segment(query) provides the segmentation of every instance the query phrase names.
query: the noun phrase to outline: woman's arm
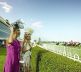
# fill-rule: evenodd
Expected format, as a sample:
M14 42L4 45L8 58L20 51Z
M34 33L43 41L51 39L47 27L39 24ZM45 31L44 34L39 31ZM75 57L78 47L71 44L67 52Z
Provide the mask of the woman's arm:
M13 27L10 27L11 32L9 37L6 42L7 42L7 45L10 45L13 41Z
M21 45L20 54L22 54L23 50L23 42L22 40Z
M32 48L32 46L30 42L29 47L30 45L30 51Z

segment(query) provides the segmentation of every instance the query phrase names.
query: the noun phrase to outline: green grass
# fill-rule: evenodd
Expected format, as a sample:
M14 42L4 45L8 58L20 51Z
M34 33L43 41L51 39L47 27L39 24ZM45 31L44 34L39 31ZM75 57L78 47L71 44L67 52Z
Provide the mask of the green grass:
M33 71L31 72L81 72L81 63L77 62L62 56L48 51L38 47L36 47L32 49L32 56L31 61L32 69Z
M74 61L62 56L48 51L38 47L34 47L32 50L31 63L32 72L81 72L81 63ZM5 48L1 48L0 46L0 72L3 72L3 67L5 59L6 49Z
M6 49L5 48L1 48L0 46L0 72L3 72L4 62L5 61Z

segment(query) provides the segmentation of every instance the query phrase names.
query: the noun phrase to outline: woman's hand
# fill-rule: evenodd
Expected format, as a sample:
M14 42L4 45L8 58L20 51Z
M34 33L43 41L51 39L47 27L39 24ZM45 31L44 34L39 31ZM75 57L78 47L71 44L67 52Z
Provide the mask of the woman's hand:
M13 31L13 26L10 26L11 34Z

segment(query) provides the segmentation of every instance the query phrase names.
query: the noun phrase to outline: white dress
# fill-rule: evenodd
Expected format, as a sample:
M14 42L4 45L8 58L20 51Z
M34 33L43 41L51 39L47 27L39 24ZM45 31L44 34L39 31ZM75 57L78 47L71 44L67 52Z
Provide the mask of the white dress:
M27 66L29 69L30 63L30 59L31 53L30 48L31 48L29 44L27 43L25 43L24 46L25 50L29 50L24 53L23 52L23 56L24 66Z

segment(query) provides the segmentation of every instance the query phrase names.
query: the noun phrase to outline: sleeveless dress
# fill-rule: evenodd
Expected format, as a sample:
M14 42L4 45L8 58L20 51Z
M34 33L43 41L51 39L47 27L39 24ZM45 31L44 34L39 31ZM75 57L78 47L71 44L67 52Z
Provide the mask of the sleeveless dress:
M6 45L7 51L6 59L4 67L4 72L19 72L19 67L20 53L20 44L18 40L17 39L15 40L11 43L11 45L7 46Z
M25 43L24 45L24 49L27 50L29 50L24 53L23 52L23 56L24 66L27 66L29 69L30 63L30 59L31 53L30 48L31 48L28 43Z

